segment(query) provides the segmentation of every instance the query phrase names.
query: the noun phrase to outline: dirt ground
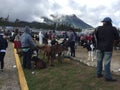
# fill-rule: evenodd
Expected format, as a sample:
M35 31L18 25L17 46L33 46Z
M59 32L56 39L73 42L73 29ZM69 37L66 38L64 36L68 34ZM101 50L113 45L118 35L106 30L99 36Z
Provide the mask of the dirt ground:
M96 60L93 61L95 62L89 61L87 59L87 55L88 57L87 50L86 49L80 46L78 46L76 50L76 59L79 60L84 63L89 65L90 66L96 66ZM120 67L120 50L116 50L118 51L114 50L113 53L111 64L111 71L116 72L114 73L120 75L120 69L119 71Z

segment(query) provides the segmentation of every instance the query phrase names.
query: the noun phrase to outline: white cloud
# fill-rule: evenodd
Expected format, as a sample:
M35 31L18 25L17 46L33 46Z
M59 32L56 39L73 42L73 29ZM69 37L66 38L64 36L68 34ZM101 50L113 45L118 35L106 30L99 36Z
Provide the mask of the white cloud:
M120 10L119 12L120 6L120 1L118 0L0 0L0 17L7 17L9 13L9 15L11 20L15 20L17 18L21 19L19 20L24 20L31 21L36 20L41 21L40 17L43 16L50 16L50 14L65 14L69 15L70 14L76 14L81 19L87 23L95 27L99 24L102 19L107 16L111 17L113 21L113 24L119 27L120 24L119 19L120 21Z
M33 16L33 17L35 21L44 22L44 19L39 17Z

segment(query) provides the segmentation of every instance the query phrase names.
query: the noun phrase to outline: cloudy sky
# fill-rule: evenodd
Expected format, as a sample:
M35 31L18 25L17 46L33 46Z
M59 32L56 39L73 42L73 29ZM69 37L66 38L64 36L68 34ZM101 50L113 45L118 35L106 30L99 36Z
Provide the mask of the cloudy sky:
M9 19L11 20L15 20L17 18L21 20L29 21L33 21L34 20L38 21L42 20L40 18L41 16L45 16L49 17L52 14L62 15L63 14L67 15L76 14L80 19L89 24L93 26L94 27L101 24L100 20L101 21L104 17L111 17L114 25L118 27L120 27L120 0L0 0L0 17L7 17L9 14Z

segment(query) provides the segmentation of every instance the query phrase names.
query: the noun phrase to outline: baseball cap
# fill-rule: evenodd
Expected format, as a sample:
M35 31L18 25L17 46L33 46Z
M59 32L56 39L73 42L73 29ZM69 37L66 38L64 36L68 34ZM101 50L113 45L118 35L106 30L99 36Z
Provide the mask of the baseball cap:
M100 22L112 22L111 18L110 17L106 17Z

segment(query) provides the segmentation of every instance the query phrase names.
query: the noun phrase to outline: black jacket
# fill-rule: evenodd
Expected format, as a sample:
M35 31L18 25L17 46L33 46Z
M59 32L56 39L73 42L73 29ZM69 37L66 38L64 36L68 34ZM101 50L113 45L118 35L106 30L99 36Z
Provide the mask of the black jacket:
M100 27L96 28L95 33L96 38L97 42L96 41L97 47L95 47L99 50L106 51L107 52L111 52L113 50L113 46L114 40L118 40L119 39L119 35L116 28L114 27L110 24L106 24L102 26L98 26Z
M0 50L3 50L1 49L6 50L7 46L8 48L8 44L7 40L0 35Z

